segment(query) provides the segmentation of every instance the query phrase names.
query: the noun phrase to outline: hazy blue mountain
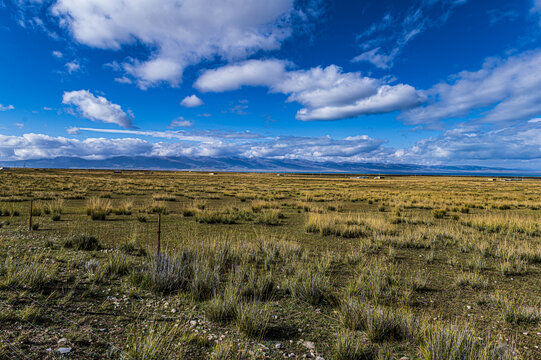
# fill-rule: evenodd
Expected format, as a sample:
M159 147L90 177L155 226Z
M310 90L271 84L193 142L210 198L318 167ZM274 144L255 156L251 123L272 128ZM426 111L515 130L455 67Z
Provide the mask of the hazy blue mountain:
M92 160L70 157L60 157L52 159L44 159L21 161L8 161L0 162L0 166L9 167L50 168L126 169L151 170L184 170L207 171L230 171L301 172L350 173L420 174L450 174L465 175L470 174L485 175L540 175L541 172L529 171L517 169L496 168L475 166L428 166L409 164L365 163L358 163L316 162L301 160L290 160L255 158L254 159L230 157L224 158L196 157L115 157L103 160Z

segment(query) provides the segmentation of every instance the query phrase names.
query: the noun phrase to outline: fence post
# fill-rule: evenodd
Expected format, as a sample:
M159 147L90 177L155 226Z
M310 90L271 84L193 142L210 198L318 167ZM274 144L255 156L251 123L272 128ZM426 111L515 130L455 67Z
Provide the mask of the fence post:
M30 204L29 217L29 232L33 231L32 230L32 221L33 205L33 200L34 199L30 200Z
M158 222L157 239L157 254L158 258L160 256L161 244L161 215L162 214L158 213Z

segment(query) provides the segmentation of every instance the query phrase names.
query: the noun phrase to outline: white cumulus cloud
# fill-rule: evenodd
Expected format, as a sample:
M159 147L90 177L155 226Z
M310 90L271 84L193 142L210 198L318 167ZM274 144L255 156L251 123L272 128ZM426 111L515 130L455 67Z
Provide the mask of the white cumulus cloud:
M527 123L496 130L488 130L478 126L465 125L446 131L439 136L421 140L409 149L402 149L394 160L399 160L403 162L431 164L473 164L493 166L521 167L529 163L529 167L538 170L541 163L541 123Z
M181 127L189 127L193 126L193 123L189 120L184 119L183 117L179 117L179 118L172 120L169 126L167 127L171 129Z
M445 119L460 118L472 116L479 121L495 124L506 124L511 122L527 120L537 116L541 115L541 51L537 50L512 56L504 60L495 58L487 59L480 70L474 71L464 71L452 76L448 82L439 83L426 92L430 100L427 106L413 109L402 114L400 118L411 124L433 124Z
M68 105L74 105L83 117L93 121L100 121L106 123L116 124L122 127L127 128L132 127L132 117L122 110L121 106L111 102L102 96L95 96L87 90L77 90L79 91L64 92L62 103Z
M203 105L205 103L199 97L194 94L195 95L188 96L183 99L179 104L185 107L195 107Z
M14 106L10 104L11 105L4 105L0 104L0 111L14 110Z
M276 0L263 2L258 0L129 0L57 0L50 12L58 19L61 26L68 29L77 42L93 47L116 50L135 44L141 44L147 47L150 53L149 58L128 59L121 65L126 74L135 78L140 87L144 88L166 82L176 87L182 80L182 74L185 68L206 59L220 58L225 59L240 59L261 50L265 51L278 49L284 39L290 36L292 32L291 20L294 12L293 0Z
M268 60L252 60L205 71L193 85L201 91L213 91L218 92L237 89L243 86L267 86L270 92L287 94L289 102L297 102L306 107L299 110L296 116L298 120L333 120L354 117L369 114L385 113L400 110L408 109L424 102L425 97L411 86L403 84L391 85L381 80L363 76L358 72L344 73L340 67L333 65L324 68L317 67L306 70L286 70L291 64L279 60L272 59Z
M81 67L80 63L76 60L64 64L69 74L75 73L81 69Z
M31 133L20 136L12 136L0 135L0 158L8 160L43 159L61 157L78 157L86 159L105 159L117 156L170 156L202 156L225 157L287 159L319 161L375 161L391 151L382 147L385 141L364 135L339 139L328 137L297 137L293 136L262 138L256 134L246 133L223 133L209 131L205 132L121 130L82 128L69 131L81 135L81 131L94 131L115 134L124 134L130 136L146 136L169 139L166 141L153 142L133 137L121 137L112 139L90 137L83 140L64 137L54 137L42 134Z
M271 86L282 79L285 73L287 62L270 58L269 60L250 60L237 64L229 65L216 69L206 70L196 81L194 86L201 91L206 92L220 92L236 90L244 86Z

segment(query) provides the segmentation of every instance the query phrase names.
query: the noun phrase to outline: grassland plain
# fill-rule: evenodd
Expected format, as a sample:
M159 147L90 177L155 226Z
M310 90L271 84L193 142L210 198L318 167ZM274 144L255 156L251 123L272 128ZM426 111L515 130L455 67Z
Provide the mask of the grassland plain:
M174 172L55 170L19 170L0 171L0 359L26 358L35 359L247 359L297 357L335 359L541 359L541 179L507 182L467 177L392 176L384 179L358 179L336 175L298 175ZM161 255L156 256L157 214L161 216ZM28 229L30 200L33 200L33 230Z

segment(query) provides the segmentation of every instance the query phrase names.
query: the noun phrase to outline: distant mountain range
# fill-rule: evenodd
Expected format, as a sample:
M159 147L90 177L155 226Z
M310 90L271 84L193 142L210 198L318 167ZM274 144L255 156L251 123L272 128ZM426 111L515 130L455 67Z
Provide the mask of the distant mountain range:
M411 174L488 175L510 175L520 176L541 175L541 171L475 166L431 166L407 164L367 163L333 162L320 162L301 160L258 158L222 157L129 157L123 156L110 158L103 160L92 160L70 157L59 157L51 159L43 159L20 161L0 161L0 166L9 167L45 168L100 169L166 170L220 171L243 172L298 172L321 173L358 173Z

